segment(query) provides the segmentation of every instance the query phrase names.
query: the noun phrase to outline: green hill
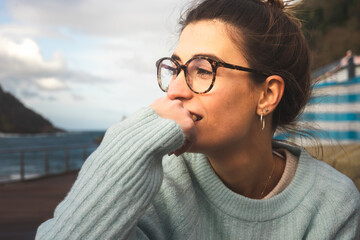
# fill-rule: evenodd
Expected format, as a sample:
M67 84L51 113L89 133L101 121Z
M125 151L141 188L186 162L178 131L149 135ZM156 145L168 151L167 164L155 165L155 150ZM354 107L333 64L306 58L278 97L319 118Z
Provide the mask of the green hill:
M27 108L17 99L12 95L3 91L0 86L0 132L7 133L33 134L40 133L51 133L60 132L64 131L55 127L47 120L40 115L31 110Z
M297 16L302 20L303 26L303 31L309 43L312 55L312 69L317 69L343 57L347 50L352 50L353 54L360 55L360 0L303 0L303 3L297 7Z

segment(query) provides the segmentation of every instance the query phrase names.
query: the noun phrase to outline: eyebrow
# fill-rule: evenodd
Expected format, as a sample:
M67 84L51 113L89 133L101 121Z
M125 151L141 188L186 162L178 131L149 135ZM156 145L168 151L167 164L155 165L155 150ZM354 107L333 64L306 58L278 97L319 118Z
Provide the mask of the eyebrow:
M174 53L171 57L173 59L179 62L182 62L180 57Z
M191 58L196 57L208 57L216 61L221 62L225 62L225 61L213 54L199 53L200 54L196 54L191 57ZM179 62L182 62L181 58L177 55L176 54L175 52L171 57L173 59Z

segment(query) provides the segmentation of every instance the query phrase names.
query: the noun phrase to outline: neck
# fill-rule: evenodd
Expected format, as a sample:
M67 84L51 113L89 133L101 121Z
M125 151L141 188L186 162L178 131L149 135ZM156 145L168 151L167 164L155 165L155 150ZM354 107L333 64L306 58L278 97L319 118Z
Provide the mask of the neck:
M269 144L253 145L251 146L257 146L256 149L245 146L243 148L239 147L223 150L218 153L215 152L207 155L211 165L216 173L226 186L233 191L244 196L255 199L259 199L265 197L276 185L280 179L285 166L285 162L272 154L271 140Z

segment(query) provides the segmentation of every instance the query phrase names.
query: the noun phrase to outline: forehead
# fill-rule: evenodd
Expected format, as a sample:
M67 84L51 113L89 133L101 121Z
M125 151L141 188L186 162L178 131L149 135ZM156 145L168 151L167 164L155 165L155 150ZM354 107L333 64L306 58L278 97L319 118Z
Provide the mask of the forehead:
M214 20L209 20L207 21L201 21L189 24L185 27L180 36L178 44L174 54L180 57L181 62L185 63L189 59L195 55L202 54L214 55L226 62L242 65L247 65L246 61L238 47L232 40L229 35L229 29L226 24L220 21Z

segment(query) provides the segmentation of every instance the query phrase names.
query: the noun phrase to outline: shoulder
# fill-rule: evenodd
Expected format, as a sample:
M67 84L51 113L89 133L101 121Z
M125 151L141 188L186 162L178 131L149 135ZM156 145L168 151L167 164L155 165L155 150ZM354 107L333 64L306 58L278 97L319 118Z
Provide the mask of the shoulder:
M360 195L359 191L351 179L326 163L322 161L318 160L314 158L303 148L282 143L274 143L275 148L279 147L284 148L288 151L298 159L298 166L296 172L296 180L303 185L305 185L305 181L310 187L310 194L313 190L319 195L324 197L333 198L338 198L340 199L345 196L349 196L360 201Z
M316 230L327 234L330 236L342 236L342 239L349 239L360 234L360 194L352 180L324 162L320 161L309 156L309 154L304 150L302 150L299 161L303 161L305 157L313 169L314 179L313 185L301 205L312 217L312 223L311 227L315 233Z
M286 149L298 159L298 164L294 178L288 187L284 192L286 196L290 196L292 201L295 206L294 210L299 217L303 217L302 221L308 224L308 230L313 234L319 234L325 236L337 236L341 231L350 236L358 236L360 233L360 194L352 180L327 164L312 157L303 148L280 143L275 143L274 148L278 147ZM350 238L339 238L342 239L352 239Z
M329 201L338 202L339 204L347 202L348 205L351 201L355 205L360 205L360 195L359 191L351 179L326 163L308 156L311 160L315 168L315 175L314 190ZM307 154L304 149L302 154Z

